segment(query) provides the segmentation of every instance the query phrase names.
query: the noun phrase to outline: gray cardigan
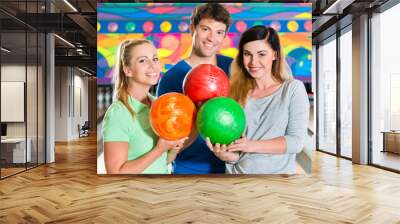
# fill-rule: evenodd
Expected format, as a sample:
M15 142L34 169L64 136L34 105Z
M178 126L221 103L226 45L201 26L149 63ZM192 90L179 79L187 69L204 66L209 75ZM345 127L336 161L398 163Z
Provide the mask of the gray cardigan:
M309 100L303 83L298 80L288 80L283 83L281 87L272 94L268 96L257 99L249 98L246 103L244 110L245 110L247 127L246 128L246 135L249 140L266 140L282 136L286 139L286 154L249 153L240 153L240 159L235 163L226 163L226 172L232 174L294 174L296 170L296 153L301 152L307 133L307 129L309 113Z

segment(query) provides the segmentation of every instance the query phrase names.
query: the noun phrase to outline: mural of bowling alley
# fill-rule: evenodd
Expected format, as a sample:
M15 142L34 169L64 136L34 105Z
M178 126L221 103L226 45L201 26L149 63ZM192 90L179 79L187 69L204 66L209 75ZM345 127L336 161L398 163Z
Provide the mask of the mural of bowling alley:
M157 47L162 69L161 75L180 60L187 57L190 53L192 38L189 30L190 16L197 3L136 3L132 4L110 3L99 3L97 9L97 73L98 95L97 110L98 120L102 120L105 112L112 102L114 81L115 57L119 44L126 39L148 39ZM294 77L305 84L312 105L313 95L311 91L311 50L311 4L292 3L222 3L231 14L233 22L227 34L219 53L228 57L235 58L238 52L237 48L241 33L253 26L258 25L270 26L277 30L280 37L283 52L286 58L286 62ZM196 106L203 104L195 113L193 120L201 136L212 136L211 142L223 139L224 142L231 142L240 137L245 127L245 121L243 111L236 102L232 102L228 99L220 98L207 103L206 100L229 95L229 79L219 83L228 83L228 85L221 85L218 93L209 90L206 81L187 76L185 82L190 84L184 87L185 93ZM168 130L178 136L180 131L173 127L172 123L179 124L181 129L186 130L193 125L183 121L184 117L191 117L185 109L176 105L175 111L167 111L161 108L151 110L154 116L151 122L154 131L161 136ZM217 116L227 109L234 122L229 124L220 124L219 128L211 128L221 119ZM104 173L104 166L102 162L102 145L98 144L98 150L99 160L98 173ZM160 103L164 105L178 99L178 96L169 96L169 99L159 99ZM218 108L221 102L227 103L230 107ZM171 117L162 116L163 113L170 113ZM232 136L223 136L229 132ZM151 91L154 95L156 86ZM98 129L102 127L100 123Z

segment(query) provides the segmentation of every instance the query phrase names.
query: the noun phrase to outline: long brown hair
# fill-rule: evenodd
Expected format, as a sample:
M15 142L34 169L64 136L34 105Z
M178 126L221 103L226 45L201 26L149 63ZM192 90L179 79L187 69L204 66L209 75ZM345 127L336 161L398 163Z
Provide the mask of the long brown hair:
M129 79L123 70L124 66L129 66L130 60L132 56L131 52L136 46L148 43L149 44L153 44L149 41L144 39L129 39L122 42L119 47L117 55L118 55L116 64L114 77L116 78L115 83L114 97L114 101L121 101L123 104L129 111L134 118L135 112L128 102L128 98L129 94L128 90L129 84Z
M269 44L276 54L276 58L273 62L271 71L273 81L283 82L286 80L292 79L292 75L285 68L285 60L283 55L281 51L281 47L279 37L277 33L273 28L264 26L263 25L259 25L250 28L243 33L239 42L239 50L238 54L236 58L232 63L231 68L231 97L237 101L243 106L245 105L249 91L255 88L256 84L255 80L247 71L244 65L243 58L243 48L245 44L252 41L261 40L265 40Z

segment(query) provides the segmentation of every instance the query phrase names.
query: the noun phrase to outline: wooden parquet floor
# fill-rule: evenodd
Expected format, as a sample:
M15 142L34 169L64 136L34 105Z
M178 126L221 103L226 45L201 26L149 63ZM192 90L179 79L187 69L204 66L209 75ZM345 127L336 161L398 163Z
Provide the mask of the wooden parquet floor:
M221 223L385 223L400 223L400 175L368 166L353 165L348 161L320 153L315 154L312 175L280 176L144 176L97 176L96 171L96 138L94 136L66 144L56 144L56 163L39 167L0 181L0 223Z

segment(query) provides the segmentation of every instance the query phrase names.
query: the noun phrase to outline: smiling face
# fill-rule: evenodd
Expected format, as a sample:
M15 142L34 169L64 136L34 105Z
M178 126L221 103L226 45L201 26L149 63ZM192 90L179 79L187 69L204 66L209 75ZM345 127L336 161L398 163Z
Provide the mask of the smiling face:
M191 29L193 36L193 50L196 55L200 57L211 57L215 55L219 51L221 47L226 34L227 27L224 23L216 21L215 19L205 18L200 20L199 24L196 26L191 25Z
M124 65L123 69L126 76L131 78L134 82L145 85L151 86L156 85L158 81L160 76L161 66L160 66L156 48L151 44L147 43L143 43L133 48L130 53L131 55L128 65Z
M256 40L246 43L243 47L243 63L245 68L252 77L256 79L262 77L266 75L272 75L271 73L273 61L276 59L276 53L266 41L267 40Z

